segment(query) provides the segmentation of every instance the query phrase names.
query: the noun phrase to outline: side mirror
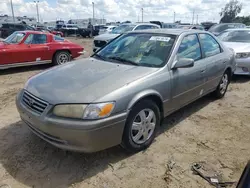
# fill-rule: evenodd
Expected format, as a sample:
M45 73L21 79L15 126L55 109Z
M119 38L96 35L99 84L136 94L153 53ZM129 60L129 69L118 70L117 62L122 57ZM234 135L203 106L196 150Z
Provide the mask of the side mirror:
M237 188L250 188L250 161L249 161L244 170L239 181L237 185Z
M193 67L194 65L194 60L189 58L181 58L177 60L174 64L172 68L172 69L185 68Z

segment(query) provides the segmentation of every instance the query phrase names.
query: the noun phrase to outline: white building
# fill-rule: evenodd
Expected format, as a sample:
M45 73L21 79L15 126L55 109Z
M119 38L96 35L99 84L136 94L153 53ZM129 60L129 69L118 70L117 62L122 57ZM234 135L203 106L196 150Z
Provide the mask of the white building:
M94 18L96 19L90 18L86 19L72 19L67 22L71 24L76 24L81 27L87 27L88 23L91 22L91 24L96 25L106 25L106 19L100 19Z

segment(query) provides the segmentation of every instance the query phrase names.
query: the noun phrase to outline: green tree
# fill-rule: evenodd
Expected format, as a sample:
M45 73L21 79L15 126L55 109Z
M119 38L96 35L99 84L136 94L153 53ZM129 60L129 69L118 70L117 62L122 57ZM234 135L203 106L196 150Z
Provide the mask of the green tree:
M227 3L224 8L223 7L220 13L221 18L222 17L220 21L220 23L231 23L241 11L242 9L242 4L237 0L229 0L231 1Z

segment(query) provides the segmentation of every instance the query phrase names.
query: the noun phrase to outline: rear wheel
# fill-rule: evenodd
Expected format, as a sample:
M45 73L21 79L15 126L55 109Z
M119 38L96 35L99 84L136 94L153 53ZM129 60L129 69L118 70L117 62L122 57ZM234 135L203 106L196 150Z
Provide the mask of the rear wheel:
M228 86L230 82L230 75L229 71L226 71L223 75L223 76L218 86L217 85L217 89L212 93L214 97L219 99L224 97L224 96L227 91Z
M122 146L127 150L131 152L137 152L147 148L151 144L155 137L155 135L160 124L160 113L159 109L155 103L153 101L149 100L143 100L136 104L132 109L127 119L123 135L122 142Z
M66 63L70 61L71 59L70 53L67 51L58 51L60 52L56 52L55 56L54 54L53 63L56 65L61 65Z

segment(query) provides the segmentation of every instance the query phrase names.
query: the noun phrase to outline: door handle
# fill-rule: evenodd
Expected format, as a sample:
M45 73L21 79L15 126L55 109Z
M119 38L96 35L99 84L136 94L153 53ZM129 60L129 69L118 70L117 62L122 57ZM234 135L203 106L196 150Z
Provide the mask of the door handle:
M205 70L201 70L201 73L205 73Z

